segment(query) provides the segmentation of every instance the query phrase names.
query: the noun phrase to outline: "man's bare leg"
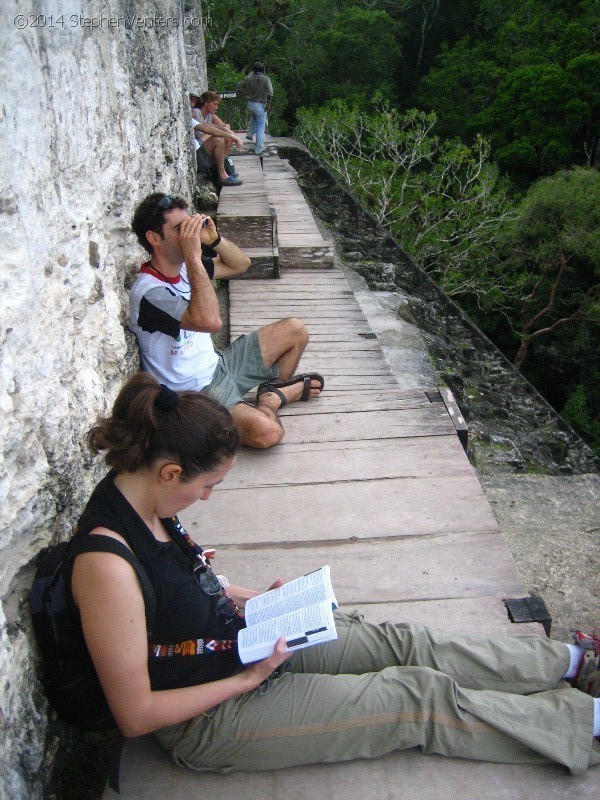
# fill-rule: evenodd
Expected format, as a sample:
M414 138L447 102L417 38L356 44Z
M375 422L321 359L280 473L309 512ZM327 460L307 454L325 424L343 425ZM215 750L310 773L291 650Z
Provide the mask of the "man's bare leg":
M262 404L258 407L254 407L245 403L238 403L230 409L231 414L241 433L242 444L249 447L264 449L271 447L279 443L284 435L284 431L276 411L267 404ZM269 396L278 397L269 392Z
M308 342L308 333L303 323L296 318L288 318L259 329L258 334L259 344L265 365L270 368L277 361L279 368L279 380L287 380L293 376ZM231 410L232 415L242 434L242 443L250 447L267 448L280 442L285 434L278 415L282 400L273 392L265 392L260 398L256 408L243 403L236 404ZM303 382L279 389L288 403L300 400L304 387ZM317 380L312 382L309 398L315 398L320 394L321 386Z
M294 318L287 318L259 329L258 336L259 344L265 365L270 369L277 361L279 368L279 380L287 380L294 374L299 362L308 342L308 332L301 320Z

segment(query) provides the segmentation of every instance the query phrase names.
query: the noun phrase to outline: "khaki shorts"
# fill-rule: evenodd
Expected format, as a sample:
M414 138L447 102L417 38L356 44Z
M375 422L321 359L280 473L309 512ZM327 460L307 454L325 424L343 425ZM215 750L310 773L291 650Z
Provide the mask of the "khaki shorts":
M238 403L243 402L243 396L254 387L263 382L278 378L279 369L276 363L270 368L265 365L258 341L258 330L236 339L227 349L219 354L219 360L211 383L202 390L222 405L229 409Z

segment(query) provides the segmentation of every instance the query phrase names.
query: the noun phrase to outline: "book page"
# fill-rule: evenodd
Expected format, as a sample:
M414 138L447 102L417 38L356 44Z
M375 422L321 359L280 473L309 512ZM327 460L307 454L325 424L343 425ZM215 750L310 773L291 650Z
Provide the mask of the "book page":
M245 609L245 616L248 627L299 609L303 607L328 600L337 609L337 604L331 583L329 565L325 566L319 569L285 584L281 587L264 593L248 600Z
M276 642L281 636L285 637L290 651L337 638L331 604L328 600L323 602L241 630L238 635L238 651L243 664L269 657L272 653Z

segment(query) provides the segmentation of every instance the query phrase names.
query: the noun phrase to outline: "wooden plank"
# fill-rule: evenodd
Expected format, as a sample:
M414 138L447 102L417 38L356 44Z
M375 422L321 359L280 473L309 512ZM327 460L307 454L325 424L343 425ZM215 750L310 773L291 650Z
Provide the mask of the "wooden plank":
M454 429L451 421L444 409L433 404L429 407L413 408L405 411L393 410L378 410L324 414L298 415L292 417L294 405L290 406L290 411L285 424L287 441L326 441L335 442L361 439L365 440L445 435L452 433Z
M350 357L353 353L361 352L365 353L372 352L381 352L380 346L377 340L363 340L358 337L358 340L352 340L350 347L348 342L340 341L323 341L319 342L313 339L309 339L309 342L305 351L305 355L318 354L326 354L330 357L335 357L339 358L347 353Z
M330 332L326 334L322 334L311 330L310 335L309 344L305 353L309 353L309 347L321 348L331 343L332 351L339 350L346 342L349 347L359 347L363 344L367 347L377 344L376 340L369 338L363 338L360 333L352 332ZM254 330L257 326L245 326L245 329L240 329L235 333L235 329L232 329L231 336L232 340L242 333Z
M317 414L336 414L354 412L392 411L401 411L414 410L420 406L426 407L426 401L420 402L414 402L400 401L392 397L388 399L381 395L376 399L370 396L364 397L355 392L351 396L334 394L328 397L327 390L327 378L325 388L322 396L317 400L304 403L294 403L281 410L281 416L287 417L296 416L313 416ZM448 428L449 433L453 432Z
M245 303L241 297L233 298L234 302L232 307L250 308L254 310L269 309L275 306L326 308L330 307L355 309L361 309L360 305L353 297L341 292L317 292L301 295L280 291L278 285L273 285L268 293L270 297L260 296L258 291L249 293Z
M475 532L497 530L497 524L478 482L471 476L460 475L428 478L401 478L352 481L327 484L309 484L302 492L294 485L236 490L235 499L232 492L218 489L213 492L210 503L195 504L180 515L193 537L199 531L219 531L219 543L235 545L282 542L295 543L304 542L420 536L468 531Z
M330 379L336 376L357 377L389 376L393 374L389 366L385 360L381 360L376 362L366 362L363 360L355 360L345 363L341 359L336 363L332 362L327 365L326 374ZM323 361L319 360L319 366L322 373L323 371ZM310 363L314 363L314 358L312 358ZM309 371L316 371L311 368Z
M300 266L306 270L310 270L324 266L328 266L333 269L333 257L332 253L323 252L321 253L294 251L288 249L285 254L280 254L280 261L282 269L287 269L291 266Z
M216 569L234 577L241 585L268 586L277 575L302 575L325 564L330 564L335 593L339 603L348 606L415 601L426 601L497 596L515 596L524 590L513 560L498 533L458 533L444 536L409 537L397 541L345 542L332 549L331 543L312 542L310 547L303 547L229 548L211 540L205 544L217 546ZM398 570L385 566L398 564Z
M318 355L319 363L325 367L335 369L344 369L348 366L371 366L380 365L387 368L388 363L380 350L368 350L343 353L339 352L331 352L328 348L322 348ZM306 354L305 350L305 357L313 362L317 356L314 350ZM302 368L298 371L302 372Z
M275 300L282 302L302 302L306 303L333 301L356 302L354 296L342 287L325 287L321 284L315 284L298 289L287 288L282 282L287 274L283 272L279 279L274 283L268 281L252 284L249 300L260 301L262 292L262 299L264 306L268 308L268 301L271 297ZM244 298L239 290L235 290L235 284L231 284L234 291L230 298L233 302L243 303ZM313 275L314 271L307 274L304 270L305 275Z
M286 248L304 248L302 249L317 248L319 249L327 247L331 248L331 245L326 242L320 235L295 233L296 234L283 234L279 232L278 237L280 247Z
M312 332L311 328L316 332L320 331L324 333L333 332L337 330L370 332L370 329L365 320L359 318L351 319L329 320L324 321L319 318L305 315L303 322L309 326L309 332ZM269 324L280 318L277 316L269 316L265 315L258 315L252 320L245 322L235 323L236 327L243 329L253 329L259 326Z
M308 278L303 270L291 270L284 276L281 279L280 285L296 289L303 286L328 285L339 287L348 288L348 284L344 276L337 271L316 270Z
M355 300L355 295L344 282L334 281L324 283L320 276L318 281L309 280L317 273L316 269L308 275L303 270L303 277L305 282L300 285L291 285L285 281L287 274L281 276L276 285L270 286L275 296L288 299L310 300L314 297L318 299L341 298ZM258 296L262 286L258 285L252 287L252 296Z
M334 307L327 310L318 310L313 307L311 308L305 307L305 317L310 320L315 320L324 322L328 320L357 321L365 321L364 315L359 308L353 309L338 309ZM295 306L284 307L279 308L275 307L260 311L251 309L247 311L238 310L236 314L236 323L241 325L245 324L253 324L256 320L269 319L274 321L278 319L283 315L293 314L296 310Z
M322 301L308 301L300 302L275 299L268 304L268 313L275 315L287 315L291 313L297 317L304 313L311 313L323 315L333 311L338 318L345 312L364 316L358 304L352 304L344 299L337 299L330 302ZM263 314L265 309L265 303L259 304L258 300L249 299L247 305L238 301L232 307L237 321L239 314L243 314L247 317L251 318L253 314ZM257 254L265 255L269 252L268 248L256 250ZM251 257L248 250L244 251Z
M398 386L397 380L392 375L388 376L373 376L367 377L335 375L329 375L327 379L327 391L350 390L357 391L361 391L365 389L380 388L394 388ZM315 364L315 371L317 371L318 364Z
M545 636L543 626L537 623L514 624L509 620L502 596L435 600L426 600L379 604L375 603L357 605L340 606L340 610L350 613L355 610L362 614L367 621L377 624L387 621L400 622L410 622L424 625L445 634L466 633L495 636L499 634L509 636L532 635Z
M409 439L343 442L337 444L325 443L289 443L284 440L275 453L246 449L240 452L235 466L219 488L218 492L233 492L237 489L263 488L276 486L339 483L353 480L438 477L450 475L473 476L473 470L467 459L462 458L462 448L455 435ZM236 502L233 494L231 502Z

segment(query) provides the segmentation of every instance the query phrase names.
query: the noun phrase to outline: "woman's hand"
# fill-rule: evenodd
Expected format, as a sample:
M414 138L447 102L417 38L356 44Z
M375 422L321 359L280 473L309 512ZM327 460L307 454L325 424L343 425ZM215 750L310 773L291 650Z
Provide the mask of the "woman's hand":
M249 599L272 589L278 588L286 582L279 576L268 588L262 592L235 585L230 583L227 589L227 593L234 601L239 608L245 608L246 603Z
M287 660L290 654L285 652L287 644L285 638L282 637L277 640L273 653L269 658L250 664L242 674L243 679L248 682L248 692L256 688L265 680L282 664Z

